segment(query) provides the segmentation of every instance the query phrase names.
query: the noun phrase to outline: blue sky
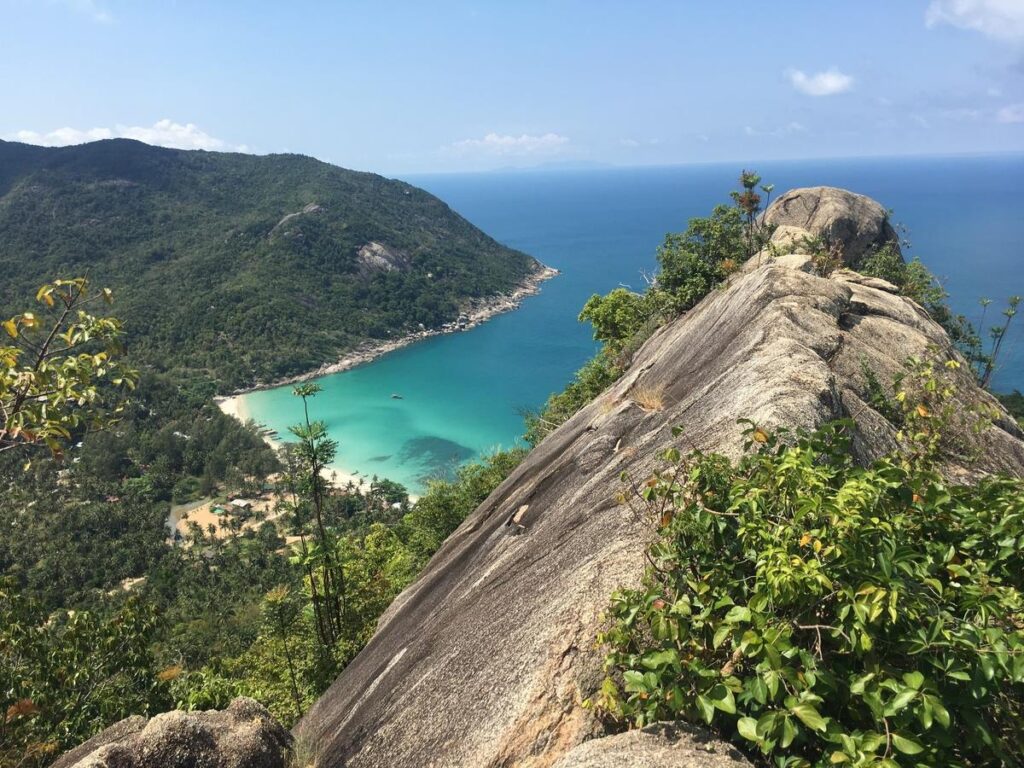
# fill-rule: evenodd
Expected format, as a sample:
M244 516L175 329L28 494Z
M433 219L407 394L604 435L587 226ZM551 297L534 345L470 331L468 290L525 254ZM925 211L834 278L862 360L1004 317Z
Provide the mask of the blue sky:
M710 161L1024 150L1024 0L857 0L746 2L531 2L204 2L125 0L0 0L0 44L5 68L0 80L0 138L55 144L121 135L173 146L260 152L300 151L343 166L386 173L474 170L555 163L665 164Z

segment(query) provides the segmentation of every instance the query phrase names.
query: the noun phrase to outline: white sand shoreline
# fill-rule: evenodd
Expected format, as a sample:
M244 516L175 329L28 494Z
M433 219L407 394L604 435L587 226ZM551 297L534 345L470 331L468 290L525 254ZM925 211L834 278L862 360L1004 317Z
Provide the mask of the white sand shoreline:
M255 422L260 430L262 439L275 451L279 451L285 442L270 435L268 429L254 420L245 405L243 395L235 395L214 400L222 412L237 419L244 424L250 421ZM345 488L350 482L357 487L364 486L369 487L370 480L368 476L336 466L330 466L323 469L320 474L335 488ZM410 494L410 500L415 501L417 497Z

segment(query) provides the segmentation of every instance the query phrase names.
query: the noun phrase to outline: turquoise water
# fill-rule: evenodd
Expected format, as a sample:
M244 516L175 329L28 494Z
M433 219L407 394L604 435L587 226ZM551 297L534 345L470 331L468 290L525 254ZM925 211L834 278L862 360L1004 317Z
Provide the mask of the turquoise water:
M422 176L407 179L435 194L492 236L563 271L517 311L502 315L469 332L431 338L362 367L319 380L325 391L313 402L314 417L323 419L340 445L337 467L390 478L420 492L429 477L447 474L462 461L515 441L522 431L522 411L538 407L551 392L560 390L596 349L588 328L575 321L580 307L593 292L605 292L621 284L640 289L655 266L655 250L666 232L681 230L689 217L706 215L713 205L726 199L743 164L663 168ZM1024 294L1024 216L1020 215L1017 189L1024 167L1024 156L1007 157L852 160L750 164L779 190L819 184L842 186L874 197L894 211L894 220L906 227L912 250L946 283L954 308L973 318L979 314L977 299L984 295L998 301L1013 293ZM243 404L252 417L283 434L302 414L298 401L287 387L248 394ZM1024 389L1024 317L1017 317L1018 326L1008 339L1005 363L995 378L996 390Z

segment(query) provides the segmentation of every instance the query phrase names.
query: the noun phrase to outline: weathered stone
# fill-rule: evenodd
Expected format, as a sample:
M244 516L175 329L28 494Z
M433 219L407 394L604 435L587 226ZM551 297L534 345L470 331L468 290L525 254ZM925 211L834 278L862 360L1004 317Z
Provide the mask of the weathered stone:
M670 444L737 455L743 447L741 416L766 427L813 428L838 417L851 417L858 423L853 446L856 457L865 462L895 448L895 429L872 405L864 370L886 385L903 369L903 360L934 347L945 355L955 355L943 330L916 304L894 293L891 285L840 269L827 279L805 272L807 258L757 263L646 342L621 380L545 439L441 547L416 582L402 593L382 618L376 635L299 724L295 735L318 745L324 764L357 767L393 766L549 766L602 730L590 712L579 705L600 686L602 655L595 641L609 597L617 587L637 585L644 567L643 552L654 526L615 501L624 488L620 472L642 481L657 463L657 453ZM957 411L966 414L981 403L997 412L996 424L980 435L957 435L979 456L981 468L1024 474L1024 447L1019 429L990 396L976 388L966 368L958 371ZM947 472L964 478L974 471L953 460ZM684 427L681 438L671 436L675 425ZM619 765L638 765L631 756Z
M789 227L807 230L812 236L820 238L828 245L840 244L844 263L855 266L862 257L888 243L892 243L898 248L898 236L889 222L886 210L877 202L868 197L833 187L794 188L771 203L763 218L766 224L779 227L777 244L781 247L793 245L799 241L799 233Z
M188 712L174 711L157 715L147 721L141 717L133 717L111 726L77 748L65 753L51 768L284 768L286 753L292 738L259 703L247 698L237 698L224 711Z
M810 231L801 227L783 224L776 226L771 236L770 241L777 251L782 253L799 254L805 254L809 252L808 241L812 240L814 236Z
M570 751L555 763L554 768L666 768L751 768L751 764L733 747L709 736L706 731L684 723L655 723L643 729L587 741Z

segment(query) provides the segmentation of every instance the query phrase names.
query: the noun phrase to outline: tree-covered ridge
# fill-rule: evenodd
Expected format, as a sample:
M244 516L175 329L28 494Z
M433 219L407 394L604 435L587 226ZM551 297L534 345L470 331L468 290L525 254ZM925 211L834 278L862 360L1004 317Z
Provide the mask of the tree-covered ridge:
M215 379L220 391L308 371L367 339L394 337L421 324L430 328L455 318L466 300L505 292L537 266L532 258L493 241L434 196L405 183L347 170L299 155L258 156L163 149L124 139L54 149L0 142L0 292L0 306L10 306L56 274L85 274L116 291L134 363L173 373L200 373ZM360 250L373 243L385 248L385 263Z

